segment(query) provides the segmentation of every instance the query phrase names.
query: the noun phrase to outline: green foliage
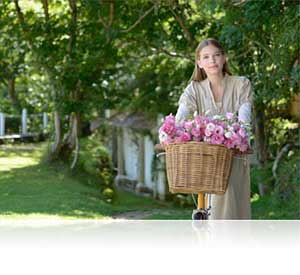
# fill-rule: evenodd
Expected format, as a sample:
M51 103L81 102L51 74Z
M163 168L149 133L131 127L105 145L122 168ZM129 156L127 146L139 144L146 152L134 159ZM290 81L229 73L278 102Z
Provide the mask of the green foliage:
M101 144L99 136L97 134L93 134L93 135L87 138L80 140L79 165L81 168L89 174L95 177L97 181L102 194L106 199L107 202L111 202L114 198L113 175L113 168L111 159L109 154L106 148Z
M254 219L300 219L300 172L300 154L299 149L291 149L281 161L277 173L278 177L277 181L273 178L272 171L273 162L269 162L264 168L252 167L251 172L251 177L252 211ZM265 184L269 191L265 196L261 197L259 194L258 186L259 182Z
M251 187L251 194L253 195L255 194L259 194L259 184L263 184L269 191L273 188L275 181L272 174L272 168L273 164L274 163L270 162L264 166L260 167L261 166L252 166L250 171Z
M284 200L288 200L295 194L299 194L300 190L300 152L298 148L293 148L295 149L291 149L281 162L278 169L278 181L275 188L274 192L280 201ZM299 199L300 201L300 196Z
M277 117L269 120L266 126L268 129L268 126L272 127L272 131L270 131L270 135L268 135L268 144L271 151L275 156L281 148L287 143L288 143L291 137L292 131L295 124L291 122L291 120L286 119L279 117ZM293 137L292 140L297 140L296 137Z

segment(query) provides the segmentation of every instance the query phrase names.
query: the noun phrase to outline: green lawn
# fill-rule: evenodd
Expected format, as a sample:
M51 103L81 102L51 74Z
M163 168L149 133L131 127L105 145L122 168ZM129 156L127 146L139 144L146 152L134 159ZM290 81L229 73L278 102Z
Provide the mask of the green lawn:
M45 143L36 145L29 144L11 145L0 146L0 218L100 218L106 218L117 215L122 217L122 213L130 211L143 212L148 213L147 218L151 218L151 209L156 219L190 219L191 214L191 210L176 208L170 203L162 202L148 198L141 197L121 190L117 191L117 198L114 204L106 203L102 196L96 179L86 174L78 173L71 175L66 168L61 165L50 166L41 160L44 151L47 145Z

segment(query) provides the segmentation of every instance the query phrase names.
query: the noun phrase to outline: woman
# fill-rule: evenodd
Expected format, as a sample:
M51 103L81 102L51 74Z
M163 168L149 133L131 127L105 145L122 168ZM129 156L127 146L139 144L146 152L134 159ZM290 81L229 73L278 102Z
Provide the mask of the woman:
M203 40L197 47L195 57L195 68L190 83L185 89L179 100L179 107L176 116L177 123L182 119L190 119L196 110L199 115L209 115L207 116L220 115L229 112L233 113L238 112L239 121L250 122L251 118L252 90L250 81L246 77L238 76L234 76L230 73L227 62L227 57L221 45L213 38ZM250 185L249 162L247 155L239 155L233 157L232 168L227 189L225 195L212 195L212 206L210 219L251 219L250 196Z

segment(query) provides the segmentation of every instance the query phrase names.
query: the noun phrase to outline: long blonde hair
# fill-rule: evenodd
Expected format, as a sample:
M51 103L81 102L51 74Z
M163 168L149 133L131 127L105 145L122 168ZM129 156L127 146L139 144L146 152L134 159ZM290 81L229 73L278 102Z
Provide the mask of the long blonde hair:
M207 74L205 73L204 69L199 68L197 61L199 59L201 50L205 47L209 45L213 45L214 46L220 50L222 55L226 54L225 53L224 49L221 45L216 39L212 38L207 38L200 42L196 49L195 54L195 67L193 73L191 77L191 80L197 81L199 82L207 78ZM227 61L224 62L223 69L222 68L223 75L226 73L230 75L232 75L232 73L230 71Z

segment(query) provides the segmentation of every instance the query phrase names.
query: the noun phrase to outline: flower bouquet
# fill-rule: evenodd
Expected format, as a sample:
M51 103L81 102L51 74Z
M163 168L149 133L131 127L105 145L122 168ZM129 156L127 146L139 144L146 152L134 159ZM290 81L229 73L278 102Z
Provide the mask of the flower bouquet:
M189 121L182 120L181 122L177 123L175 122L175 118L172 114L165 117L162 125L159 130L159 134L160 144L164 146L171 143L190 142L188 141L205 142L211 144L222 144L229 149L236 149L235 151L245 152L250 149L249 140L250 134L250 124L239 122L237 115L230 113L226 113L223 117L218 115L211 117L195 115L193 120Z
M250 149L249 141L250 125L239 121L237 116L232 113L227 113L223 116L217 116L209 117L195 114L193 120L176 122L175 118L172 114L165 117L162 125L159 130L159 135L160 143L166 151L166 157L167 175L169 184L169 188L172 193L199 193L201 192L219 194L224 194L228 184L231 168L233 154L238 153L242 154L247 153Z

